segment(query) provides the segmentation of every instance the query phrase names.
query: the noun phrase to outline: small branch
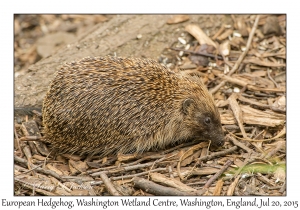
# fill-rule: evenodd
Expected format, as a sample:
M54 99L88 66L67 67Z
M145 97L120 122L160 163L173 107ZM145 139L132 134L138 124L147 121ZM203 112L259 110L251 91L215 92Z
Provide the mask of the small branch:
M225 172L233 162L230 160L229 159L221 169L220 171L216 173L213 177L211 177L201 190L198 192L201 196L202 195L205 193L215 180Z
M268 154L267 152L266 156L263 158L268 159L274 155L279 151L284 148L284 150L286 146L285 141L281 141L279 142L278 140L278 143L275 149L271 150Z
M258 173L256 176L257 179L270 186L275 187L275 184L270 181L272 180L270 180L264 176L263 177L261 173Z
M25 136L18 139L21 141L38 141L45 142L44 139L44 137L32 136Z
M183 160L194 153L195 149L196 151L199 150L201 148L208 146L207 143L208 142L202 142L190 148L182 155L181 156L179 159L178 163L177 164L177 169L178 175L182 181L183 179L184 181L184 178L181 173L181 170L180 169L182 160Z
M197 143L194 141L190 141L192 142L186 142L176 146L172 148L168 149L164 151L162 151L162 154L168 154L180 148L183 148L188 147L192 145L194 145Z
M204 156L197 159L199 161L204 161L212 159L219 156L223 156L233 152L234 151L239 147L235 146L233 147L232 147L226 150L220 151L222 152L217 152L213 153L210 155Z
M243 123L243 114L241 109L239 105L236 100L238 95L236 94L238 93L232 93L230 97L228 99L229 104L232 111L240 129L242 133L244 138L247 138L247 135L244 128Z
M174 178L170 178L164 175L165 174L155 173L151 173L151 180L157 183L162 183L162 184L167 186L172 187L179 190L183 192L192 192L197 190L193 188L188 186L185 184Z
M37 165L31 164L31 167L35 167L34 171L35 169L35 171L40 172L44 174L52 176L62 181L66 181L64 179L55 172L53 171L44 169L36 166ZM24 164L27 166L28 166L28 161L27 161L24 159L17 156L14 156L14 161ZM33 170L32 168L31 170Z
M268 69L267 72L269 78L275 85L277 89L279 87L276 81L271 77L270 72L272 70Z
M234 176L234 177L238 177L240 174L240 173L245 166L250 163L253 162L253 159L251 158L250 157L251 154L249 152L248 156L243 163L238 169L235 173Z
M241 63L248 52L252 42L253 37L255 33L259 20L260 15L257 15L253 26L248 38L245 51L243 52L242 53L233 67L227 75L229 76L233 74L238 68ZM217 91L227 82L223 80L221 83L210 90L211 94L213 94L217 92Z
M153 162L149 162L144 164L140 164L129 166L124 166L126 167L121 166L120 168L109 170L106 172L109 174L115 173L119 173L125 171L129 171L143 168L148 167L150 167L159 162L160 162L166 158L164 157L162 157L162 158L158 160ZM96 176L101 175L99 174L103 172L101 171L102 172L97 172L89 175L93 176Z
M170 49L172 50L179 51L183 51L183 52L192 54L197 55L204 56L212 58L216 58L220 60L223 60L223 57L222 56L218 56L213 54L198 52L194 52L194 51L187 50L176 48L171 47Z
M110 181L106 174L106 172L102 172L99 174L108 191L111 195L118 196L120 196L119 192L118 192Z
M33 192L37 192L43 195L50 196L56 196L59 194L54 193L35 187L35 185L29 183L19 179L16 179L14 180L22 184L22 186L31 190L32 190L34 195L36 194Z
M227 135L227 137L231 140L233 144L243 149L244 150L248 153L253 153L253 150L248 147L242 143L238 141L233 137L231 135Z
M116 177L112 177L110 178L112 181L121 180L127 179L140 176L146 175L152 172L155 172L166 171L166 168L159 168L155 169L148 171L135 174L128 175L124 175ZM93 181L89 184L94 185L100 185L104 182L100 181Z
M263 87L263 88L248 84L247 82L231 77L227 75L221 74L220 74L217 76L225 80L222 81L226 81L244 87L246 86L248 90L253 91L258 91L267 92L272 92L279 93L286 92L286 88L285 87L275 88L267 88Z
M23 152L20 146L20 140L17 133L15 126L14 127L14 132L16 140L17 146L19 150L21 153L22 155L23 153Z
M136 177L135 176L132 180L134 184L134 186L144 191L154 195L165 196L185 196L190 195L188 196L195 195L195 193L183 192L178 190L174 188L162 186L155 183L142 178Z
M124 166L137 165L137 164L146 160L150 160L162 158L166 157L166 155L152 154L153 155L148 155L137 160L133 162L126 164L122 165Z
M39 165L31 169L26 171L26 172L21 173L17 175L14 176L17 177L21 175L23 175L32 171L44 165L42 164Z

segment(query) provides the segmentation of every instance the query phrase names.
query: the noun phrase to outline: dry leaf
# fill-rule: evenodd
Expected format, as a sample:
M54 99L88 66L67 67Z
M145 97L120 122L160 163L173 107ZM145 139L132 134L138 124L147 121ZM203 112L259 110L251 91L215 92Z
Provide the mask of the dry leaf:
M276 35L281 35L282 33L281 27L280 27L278 19L276 16L268 16L266 20L266 22L263 27L263 31L264 35L270 34L273 33Z
M199 66L208 66L209 62L209 58L206 56L199 55L193 54L192 53L189 57L191 61ZM203 44L195 50L195 52L202 53L210 54L214 54L215 51L215 47L211 46L212 45Z
M191 162L199 157L201 153L201 150L196 151L193 155L192 155L187 158L181 162L181 166L186 166L190 164Z

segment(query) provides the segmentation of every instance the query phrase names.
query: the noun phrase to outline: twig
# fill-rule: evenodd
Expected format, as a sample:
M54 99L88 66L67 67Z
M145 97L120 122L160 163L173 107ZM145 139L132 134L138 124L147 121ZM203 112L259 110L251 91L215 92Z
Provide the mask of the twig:
M171 47L170 49L177 51L182 51L186 53L190 53L191 54L204 56L212 58L216 58L220 60L223 60L223 57L221 56L219 56L207 53L200 52L196 52L188 50L187 50L176 48Z
M180 168L182 160L183 160L189 156L192 155L195 150L199 150L199 149L204 147L207 146L207 142L202 142L198 144L197 145L190 148L182 155L181 156L179 159L179 160L177 164L177 169L178 175L182 181L185 178L182 176Z
M23 175L24 174L29 171L29 170L19 165L15 164L14 165L14 170L20 171L21 174L23 171ZM19 175L14 175L17 176Z
M24 174L28 173L42 166L44 164L41 164L31 169L26 171L26 172L21 173L17 175L14 176L17 177Z
M212 38L212 40L214 40L221 34L222 34L225 29L225 27L223 24L220 28Z
M194 141L190 142L187 142L176 146L172 148L166 150L161 153L163 154L167 154L174 151L175 150L179 149L180 148L187 147L193 145L194 145L197 143Z
M285 141L282 141L278 142L278 143L275 149L271 150L269 153L268 152L264 158L267 159L268 159L274 155L277 154L275 153L279 151L284 148L285 148L286 144L285 145ZM263 156L261 157L263 158Z
M166 157L166 155L162 155L156 154L158 155L149 155L141 158L133 162L126 164L122 165L125 166L135 165L146 160L151 159L155 159L162 158Z
M233 125L224 125L222 126L226 129L225 130L229 131L227 130L240 130L240 129L237 125L231 124ZM254 128L250 126L244 127L245 129L245 131L250 131Z
M204 161L212 159L219 156L223 156L228 154L234 151L239 147L236 146L234 146L226 150L220 151L222 152L217 152L213 153L210 155L204 156L197 159L199 161Z
M185 184L174 178L170 178L164 175L165 174L155 173L151 173L151 180L157 183L161 183L166 186L173 187L176 189L177 189L184 192L192 192L197 190L193 188L188 186Z
M20 144L20 140L17 133L15 126L14 127L14 132L16 140L17 146L22 155L24 155L22 150L21 149Z
M109 178L113 181L127 179L140 176L146 175L152 172L166 171L166 168L159 168L155 169L148 171L134 174L115 177L114 177ZM89 184L94 185L99 185L103 183L102 181L93 181Z
M59 194L54 193L35 187L35 185L27 182L23 182L25 181L19 179L15 179L15 181L17 181L23 185L21 186L25 186L23 187L33 190L33 194L36 194L34 193L35 191L43 195L52 196L56 196Z
M23 137L22 137L18 140L23 141L38 141L45 142L45 138L44 137L32 136L25 136Z
M208 189L216 179L224 173L233 162L230 160L228 160L225 164L221 169L221 170L217 172L214 176L210 178L204 186L198 193L201 195L203 195Z
M249 153L247 158L246 159L243 163L238 169L235 173L234 175L235 177L239 176L240 173L245 166L251 162L253 162L253 161L252 157L250 160L250 155L252 154Z
M252 42L253 37L255 33L259 20L260 15L257 15L253 26L248 38L245 51L243 52L242 53L233 67L229 72L227 75L229 76L233 74L238 68L240 64L241 63L248 52ZM223 80L222 82L210 90L211 94L213 94L217 92L217 91L227 82Z
M264 183L269 185L270 186L274 187L276 185L270 181L272 180L270 180L264 176L263 177L261 173L257 173L256 178Z
M269 78L275 85L277 89L279 87L276 81L271 77L270 72L272 70L268 69L267 72Z
M238 98L239 100L247 103L255 105L261 108L266 109L270 108L270 105L268 105L252 100L249 99L244 97L240 94L239 93ZM244 87L246 87L245 85Z
M244 138L248 138L243 125L243 114L239 105L236 100L238 95L236 94L238 93L232 93L230 97L228 99L229 104L232 111L240 129Z
M204 185L207 183L203 181L196 181L198 182L193 182L185 184L188 186L193 185Z
M99 174L108 191L111 195L118 196L120 196L120 193L118 192L110 181L106 174L106 172L102 172Z
M241 148L247 152L249 153L253 153L253 150L248 147L242 143L238 141L233 137L229 135L226 136L231 140L233 144Z
M66 181L64 179L55 172L53 171L44 169L36 166L37 165L31 164L32 167L37 167L34 170L38 172L44 173L44 174L53 176L54 177L62 181ZM28 165L28 161L15 155L14 158L15 161L26 165L27 167Z
M90 177L87 177L83 176L85 177L75 176L62 176L62 177L65 181L69 181L78 183L82 184L80 183L91 181L94 179Z
M108 174L121 172L126 171L134 170L143 168L151 166L153 166L153 164L158 163L164 160L164 159L168 159L176 155L177 154L173 154L169 155L165 154L166 155L157 155L147 156L136 161L131 163L125 164L120 167L115 166L111 166L104 168L97 169L97 170L90 171L86 172L92 176L98 176L100 172L102 171L108 171ZM168 150L165 150L164 153L169 152L181 147L188 146L195 144L195 142L187 142L189 143L182 144ZM160 158L160 159L153 162L149 162L144 164L137 164L145 160L150 159L158 159L156 158ZM96 171L101 171L99 172Z
M252 142L262 142L274 140L279 140L277 139L286 134L286 130L285 125L282 130L274 137L267 139L257 139L245 138L241 138L232 133L228 131L228 133L238 139L247 141Z
M174 188L162 186L155 183L139 177L134 177L132 180L134 184L134 186L144 191L154 195L165 196L178 196L195 195L195 193L183 192L180 191Z
M240 80L236 78L231 77L227 75L221 74L220 74L217 76L225 80L222 81L226 81L231 83L236 84L243 87L246 86L247 86L247 89L251 91L257 91L270 92L274 92L279 93L286 92L286 88L285 87L275 88L263 88L252 85L247 83L247 82ZM261 96L261 93L256 93L257 95L260 94Z
M147 167L151 167L154 164L160 162L166 158L164 157L156 161L152 162L147 162L149 163L135 165L122 167L116 169L108 170L107 172L108 174L117 173L125 171L129 171L143 168ZM102 172L97 172L89 175L93 176L96 176L101 175L99 174L103 172L101 171Z
M164 157L162 157L162 158L155 161L153 163L150 168L148 175L148 178L149 180L150 172L153 168L156 163L159 162L160 162L166 158Z
M103 171L108 171L109 170L118 168L118 166L114 165L110 165L112 166L102 167L104 168L93 169L86 172L86 174L91 174L89 175L94 174L96 174L97 177L99 175L95 173L97 173Z
M52 177L50 177L50 178L52 182L53 183L57 186L58 185L63 188L63 189L69 193L73 190L70 189L58 180L56 178Z
M117 157L113 157L109 159L105 162L103 163L99 163L104 161L103 160L103 159L99 157L95 156L93 156L94 162L99 164L99 167L103 167L107 165L111 164L117 160Z

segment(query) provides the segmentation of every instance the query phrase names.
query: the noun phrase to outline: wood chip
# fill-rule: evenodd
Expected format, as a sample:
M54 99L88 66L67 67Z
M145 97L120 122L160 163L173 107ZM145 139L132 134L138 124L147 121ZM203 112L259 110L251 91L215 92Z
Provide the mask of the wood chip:
M173 187L181 191L186 191L188 192L195 191L197 190L184 184L178 180L174 178L170 178L163 175L164 174L155 173L151 173L150 176L152 180L152 181L160 183L168 186Z
M187 15L175 15L167 21L167 24L174 24L184 22L189 20L189 16Z
M185 29L188 32L197 39L197 40L200 44L201 45L205 44L213 46L217 49L217 46L214 41L211 40L202 30L199 26L191 24L190 24L186 26Z

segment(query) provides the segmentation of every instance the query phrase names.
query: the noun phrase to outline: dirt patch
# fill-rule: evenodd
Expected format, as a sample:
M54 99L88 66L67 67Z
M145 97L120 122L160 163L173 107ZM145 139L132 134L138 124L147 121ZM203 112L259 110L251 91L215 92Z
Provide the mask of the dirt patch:
M15 107L30 106L41 106L48 86L53 77L59 65L87 56L97 56L114 55L128 57L143 57L152 58L157 60L164 49L172 45L182 33L186 33L184 28L187 24L194 23L198 24L209 34L213 34L224 21L225 15L218 15L214 16L204 15L191 15L189 20L185 22L172 25L166 23L173 15L113 15L108 21L99 23L88 28L87 31L77 34L77 41L73 43L63 46L55 53L45 58L30 66L21 73L17 73L15 79ZM142 38L137 38L140 34ZM32 44L33 47L37 44Z
M63 63L87 56L95 56L114 55L128 57L146 57L155 59L176 72L200 76L203 82L209 89L213 96L221 116L221 123L226 135L224 144L219 151L212 152L208 142L186 142L182 144L170 145L163 151L151 151L140 154L127 154L109 155L103 158L99 156L79 156L75 154L60 154L53 156L49 155L48 145L35 140L43 137L43 126L40 112L36 112L32 119L15 117L15 149L14 153L15 195L183 195L243 195L282 196L286 195L286 32L286 15L194 15L181 17L184 21L169 25L172 21L177 22L178 18L172 19L172 15L112 15L95 17L81 16L38 16L38 22L33 16L27 17L30 24L19 25L29 30L16 30L15 73L15 106L29 105L40 106L48 85L59 65ZM38 52L41 37L48 30L58 33L60 27L64 33L73 34L78 41L69 44L67 39L47 45L56 52L47 57L41 59L43 53ZM50 21L46 28L36 24ZM30 39L28 34L34 35L35 39ZM61 21L55 23L55 17Z

